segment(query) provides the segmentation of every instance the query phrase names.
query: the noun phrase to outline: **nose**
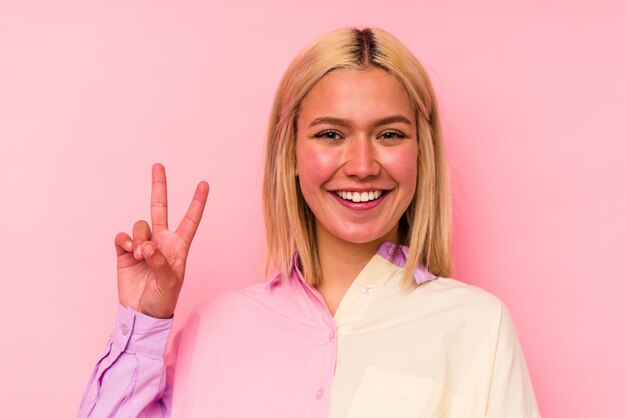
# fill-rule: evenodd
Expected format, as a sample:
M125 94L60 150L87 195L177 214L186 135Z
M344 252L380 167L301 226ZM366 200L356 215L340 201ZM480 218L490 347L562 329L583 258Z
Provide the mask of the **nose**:
M381 167L379 163L375 146L369 138L364 135L360 136L351 139L346 145L345 150L343 170L346 176L353 176L362 179L372 176L376 176L380 174Z

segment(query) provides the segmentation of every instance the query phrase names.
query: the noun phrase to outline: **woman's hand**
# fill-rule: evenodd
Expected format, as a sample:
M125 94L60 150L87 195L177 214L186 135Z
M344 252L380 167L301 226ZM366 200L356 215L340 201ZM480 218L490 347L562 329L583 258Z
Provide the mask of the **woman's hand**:
M167 191L165 169L161 164L153 164L152 171L151 215L152 230L146 221L139 221L134 224L132 238L126 233L118 233L115 238L117 257L117 270L119 302L123 305L150 316L158 318L172 318L183 282L186 262L190 246L202 216L209 190L208 183L203 181L198 184L192 201L185 216L176 230L172 231L168 229L167 212Z

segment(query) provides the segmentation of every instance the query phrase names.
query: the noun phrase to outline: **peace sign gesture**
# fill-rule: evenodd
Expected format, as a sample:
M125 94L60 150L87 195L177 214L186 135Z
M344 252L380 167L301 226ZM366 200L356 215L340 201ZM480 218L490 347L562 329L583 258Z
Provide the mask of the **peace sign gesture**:
M161 164L153 164L152 171L151 215L152 230L146 221L138 221L134 224L132 238L124 232L118 233L115 238L119 302L123 305L150 316L158 318L172 318L184 277L186 261L190 246L202 216L209 190L209 184L203 181L198 184L192 201L182 221L175 231L168 230L167 199L167 190L165 170Z

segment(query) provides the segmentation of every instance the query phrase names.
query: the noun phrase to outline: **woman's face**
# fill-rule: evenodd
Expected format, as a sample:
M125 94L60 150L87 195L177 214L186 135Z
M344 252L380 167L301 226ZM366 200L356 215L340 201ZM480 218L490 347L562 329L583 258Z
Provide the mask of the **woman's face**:
M400 82L382 69L375 68L366 70L340 69L331 71L316 84L303 100L297 124L296 160L300 186L304 197L316 219L318 238L324 235L352 243L367 243L378 240L397 242L399 220L411 202L416 189L418 147L415 114L408 95Z

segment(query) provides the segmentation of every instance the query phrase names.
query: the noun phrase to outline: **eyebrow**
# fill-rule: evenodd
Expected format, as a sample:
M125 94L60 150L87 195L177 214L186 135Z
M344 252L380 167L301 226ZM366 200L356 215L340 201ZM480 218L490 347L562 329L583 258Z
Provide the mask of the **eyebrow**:
M310 127L321 124L329 124L336 125L344 127L350 127L351 123L349 120L340 118L330 117L319 117L314 119L309 126ZM411 126L411 122L405 117L401 115L395 115L387 117L378 120L374 122L373 126L377 127L397 122L406 124Z

